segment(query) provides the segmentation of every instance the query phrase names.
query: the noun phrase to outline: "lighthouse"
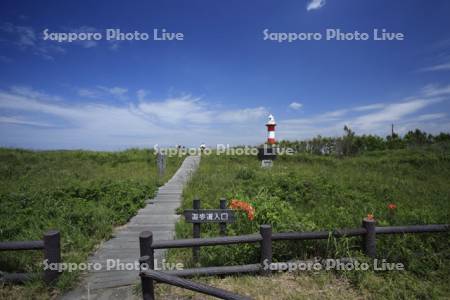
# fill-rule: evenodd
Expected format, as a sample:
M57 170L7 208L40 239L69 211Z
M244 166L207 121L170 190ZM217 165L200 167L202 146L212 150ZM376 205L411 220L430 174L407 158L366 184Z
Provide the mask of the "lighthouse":
M268 117L268 120L266 124L268 134L267 143L267 144L272 145L276 143L275 136L275 131L276 123L273 115L271 113Z
M271 113L268 117L268 120L266 124L267 130L267 142L262 147L258 148L258 158L261 162L261 167L265 168L269 168L273 166L273 160L276 160L277 151L275 135L275 130L276 124L274 116Z

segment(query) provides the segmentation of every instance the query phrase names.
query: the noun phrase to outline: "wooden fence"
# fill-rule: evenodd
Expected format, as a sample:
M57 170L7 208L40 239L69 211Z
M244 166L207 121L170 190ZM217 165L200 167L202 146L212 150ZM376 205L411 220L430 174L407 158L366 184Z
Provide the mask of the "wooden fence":
M361 236L363 240L363 249L365 254L370 257L376 257L376 238L378 234L432 233L437 232L446 232L450 230L450 224L377 227L375 220L364 219L360 228L340 229L332 231L290 232L272 233L271 225L260 225L260 233L237 236L224 236L220 237L153 241L153 234L149 231L145 231L140 234L140 246L141 264L147 264L150 270L141 269L140 275L144 300L154 300L154 281L166 283L223 299L249 299L222 290L179 278L183 277L226 275L248 273L257 273L266 276L273 272L262 265L272 263L272 241L302 240L327 239L331 237L341 238L339 237ZM237 244L245 243L260 243L260 262L255 264L213 267L206 267L160 272L154 270L154 251L158 249L185 248Z
M43 234L43 240L27 241L22 241L0 242L0 251L32 250L43 250L44 256L44 260L47 260L47 264L60 263L61 259L60 234L58 230L49 230ZM22 283L37 277L41 274L25 273L4 273L0 278L0 282ZM42 277L45 283L50 284L58 278L59 274L58 270L47 269L43 271Z

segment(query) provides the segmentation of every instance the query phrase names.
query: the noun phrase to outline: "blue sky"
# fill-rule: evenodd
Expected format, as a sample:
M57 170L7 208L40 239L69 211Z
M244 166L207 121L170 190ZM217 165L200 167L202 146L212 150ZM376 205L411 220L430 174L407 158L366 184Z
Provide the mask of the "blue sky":
M342 134L343 125L348 125L358 133L389 134L391 122L400 134L418 127L430 132L450 131L450 1L436 0L362 1L358 0L212 1L54 1L7 1L0 3L0 145L38 149L82 148L115 150L130 147L151 147L155 144L163 145L231 144L253 144L265 141L265 122L269 111L277 119L277 139L304 139L318 135L333 136ZM183 41L97 41L57 42L42 39L44 29L54 32L103 32L108 28L116 28L124 32L146 32L152 35L154 29L184 33ZM404 41L340 41L332 40L281 42L264 39L263 29L272 32L325 32L328 28L349 32L355 31L372 33L375 28L404 34Z

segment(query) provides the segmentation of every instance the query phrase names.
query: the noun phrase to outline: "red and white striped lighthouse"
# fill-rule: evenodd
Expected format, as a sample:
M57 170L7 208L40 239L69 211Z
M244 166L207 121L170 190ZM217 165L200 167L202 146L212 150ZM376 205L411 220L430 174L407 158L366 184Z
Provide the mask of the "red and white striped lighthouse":
M271 113L268 117L268 120L266 124L268 132L268 136L267 143L271 145L275 144L276 143L275 136L275 131L276 123L274 118L272 114Z

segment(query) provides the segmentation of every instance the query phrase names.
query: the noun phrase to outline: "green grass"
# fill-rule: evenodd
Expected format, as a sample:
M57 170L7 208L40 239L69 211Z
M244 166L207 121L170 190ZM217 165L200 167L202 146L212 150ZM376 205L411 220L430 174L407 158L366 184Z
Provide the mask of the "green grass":
M199 195L203 208L218 208L220 197L233 198L249 202L255 207L256 213L254 221L249 221L244 214L240 214L237 223L229 226L229 235L256 233L260 224L272 224L274 232L292 231L329 230L347 227L359 227L363 218L369 213L374 215L380 226L449 223L450 205L450 151L446 148L424 148L377 151L350 158L339 158L301 154L279 157L271 170L261 169L256 157L236 156L203 156L199 169L185 190L183 208L192 208L192 198ZM448 279L450 275L449 250L449 233L438 234L378 236L378 257L405 264L406 272L336 272L335 276L343 276L359 289L367 289L374 298L441 298L449 295ZM350 256L365 259L361 252L360 238L335 239L331 238L327 241L281 242L274 243L274 258L279 261L317 257L336 258ZM205 266L253 263L258 262L258 248L253 245L220 247L204 247L201 251L201 264ZM192 265L190 250L174 250L169 253L172 260L183 260L187 266ZM192 226L181 221L177 226L177 238L191 237ZM202 236L218 236L218 225L202 225ZM396 203L396 213L390 213L387 207L388 203Z
M49 151L39 152L15 149L0 149L0 241L40 240L44 231L53 228L61 231L62 247L62 258L64 262L85 262L88 255L100 241L108 239L114 227L126 223L144 204L144 200L153 196L158 186L168 180L181 163L182 158L168 158L165 178L159 180L157 176L155 155L152 151L133 149L121 152L57 151ZM24 287L1 286L0 298L48 298L75 285L79 274L66 272L62 275L54 288L49 289L39 281L32 282ZM41 272L42 251L2 252L0 259L0 270L8 272Z

